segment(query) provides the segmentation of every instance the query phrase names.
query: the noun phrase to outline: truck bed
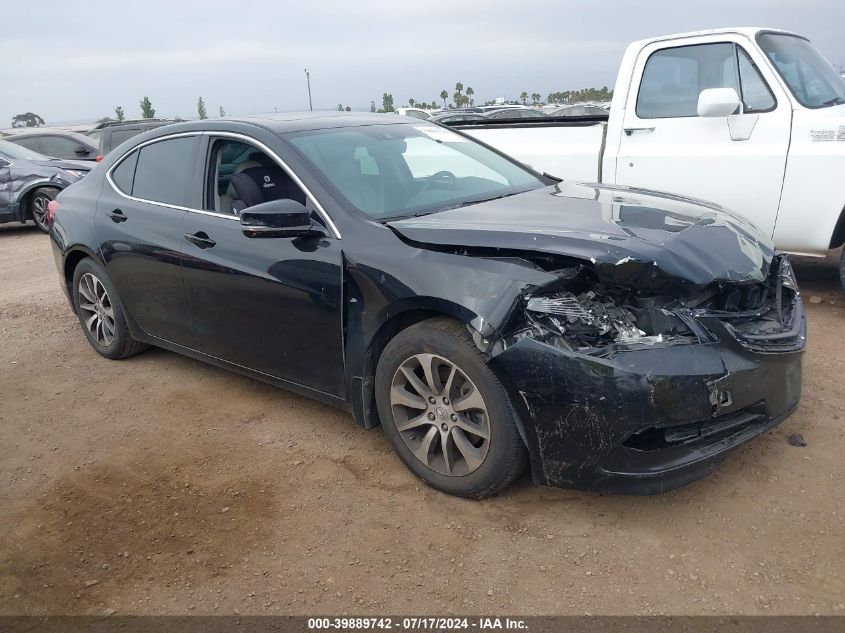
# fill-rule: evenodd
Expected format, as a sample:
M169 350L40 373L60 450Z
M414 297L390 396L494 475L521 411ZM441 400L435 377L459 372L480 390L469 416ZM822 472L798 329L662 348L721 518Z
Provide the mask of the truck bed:
M550 117L543 119L504 119L485 121L476 121L446 124L451 128L464 132L530 166L534 169L569 181L586 182L599 182L601 178L601 157L603 152L608 118L600 116L584 117Z

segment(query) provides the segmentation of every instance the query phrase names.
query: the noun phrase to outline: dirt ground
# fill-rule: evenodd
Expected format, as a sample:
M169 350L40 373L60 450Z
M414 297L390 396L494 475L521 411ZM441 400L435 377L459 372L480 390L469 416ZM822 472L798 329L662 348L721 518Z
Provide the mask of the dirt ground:
M0 614L404 614L500 613L516 614L845 614L845 294L838 287L833 263L801 262L796 265L805 299L817 295L823 303L807 303L810 334L801 407L785 424L732 455L716 474L676 492L648 498L609 496L535 487L525 478L493 500L478 502L447 497L420 484L392 453L381 430L361 431L348 415L302 397L157 349L123 362L105 361L88 346L60 290L47 238L30 227L0 226ZM801 432L808 446L792 447L786 438Z

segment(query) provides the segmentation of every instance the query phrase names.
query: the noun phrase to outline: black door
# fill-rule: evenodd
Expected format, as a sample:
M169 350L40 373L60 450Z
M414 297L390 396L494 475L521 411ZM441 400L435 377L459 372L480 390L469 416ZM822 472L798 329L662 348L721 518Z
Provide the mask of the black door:
M260 172L260 190L275 193L275 197L306 198L280 167L261 151L238 151L234 141L219 139L210 143L206 212L189 212L182 218L183 248L183 275L189 308L192 347L206 354L288 381L333 395L344 395L341 308L341 241L328 237L289 238L248 238L242 232L237 213L230 208L239 208L238 192L228 186L231 173Z
M180 258L182 243L181 222L187 207L198 202L191 200L191 185L196 182L199 135L167 139L146 145L128 155L110 174L112 183L106 183L97 205L96 227L99 244L109 275L130 315L147 334L183 345L187 340L187 311Z

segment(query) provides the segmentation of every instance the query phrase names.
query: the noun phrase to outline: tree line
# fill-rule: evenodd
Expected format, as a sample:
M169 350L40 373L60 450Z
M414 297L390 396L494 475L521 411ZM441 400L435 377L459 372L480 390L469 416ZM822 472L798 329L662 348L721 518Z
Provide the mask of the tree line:
M601 88L585 88L578 90L571 90L552 92L543 100L541 93L522 91L517 99L506 100L505 104L518 104L540 106L546 104L565 104L587 102L596 102L611 101L614 92L605 86ZM450 101L449 91L443 89L438 96L443 106L437 100L427 101L419 101L413 98L408 98L407 103L409 107L415 107L423 109L454 108L470 107L475 105L475 90L469 86L465 88L463 82L457 82ZM371 100L370 108L371 112L391 112L395 111L393 94L385 92L382 97L381 107L377 107L376 102ZM483 105L496 105L495 100L485 101Z
M611 101L614 92L605 86L601 88L589 88L552 92L547 97L545 103L554 104L565 104L594 101L594 102ZM439 95L443 108L460 108L475 105L475 91L471 86L464 87L463 82L457 82L451 96L452 101L446 104L450 96L447 90L442 90ZM39 127L45 125L44 119L35 113L28 112L15 115L12 119L12 128L31 127ZM377 108L375 101L370 102L370 112L395 112L393 93L384 92L382 98L381 108ZM539 106L544 104L540 93L534 92L530 94L526 91L522 91L518 100L510 100L505 103L528 105L529 99L532 105ZM156 112L149 98L145 95L139 102L142 119L154 119ZM409 98L407 102L409 106L425 109L436 109L441 107L437 99L427 102ZM115 121L120 122L125 121L125 113L122 105L114 108L114 117L109 116L98 119L97 124ZM198 119L208 119L205 100L200 96L196 105ZM351 107L338 104L338 111L351 111ZM218 115L223 118L226 114L223 106L218 106ZM483 105L495 105L494 101L486 101Z
M12 128L35 127L40 127L45 125L45 120L40 116L31 112L27 112L13 116L12 121ZM156 111L148 97L144 96L139 103L141 114L141 119L154 119L156 115ZM98 124L113 122L123 122L126 120L124 108L119 105L114 108L114 116L108 116L100 118L95 122ZM200 96L197 101L197 115L199 119L207 119L208 116L204 99ZM218 106L218 115L223 118L226 114L223 106Z

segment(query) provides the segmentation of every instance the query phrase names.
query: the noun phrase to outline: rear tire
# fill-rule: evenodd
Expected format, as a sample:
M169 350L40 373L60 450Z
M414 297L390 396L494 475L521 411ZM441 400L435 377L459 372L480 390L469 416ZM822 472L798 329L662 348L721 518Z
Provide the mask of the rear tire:
M402 331L387 344L378 362L375 380L377 406L382 425L395 451L409 469L430 486L449 494L463 497L480 498L491 496L508 485L522 473L527 461L527 452L518 431L512 408L503 386L484 361L463 324L447 318L435 318L418 323Z
M47 221L47 207L49 203L55 199L60 190L49 188L40 188L31 193L28 200L29 212L31 218L40 231L45 233L49 233L49 225Z
M843 247L840 258L839 267L839 272L841 285L844 291L845 289L845 247Z
M129 331L121 301L105 270L91 258L81 260L74 271L73 280L73 303L80 325L87 340L96 351L103 356L112 359L122 359L136 354L146 349L147 345L133 339Z

